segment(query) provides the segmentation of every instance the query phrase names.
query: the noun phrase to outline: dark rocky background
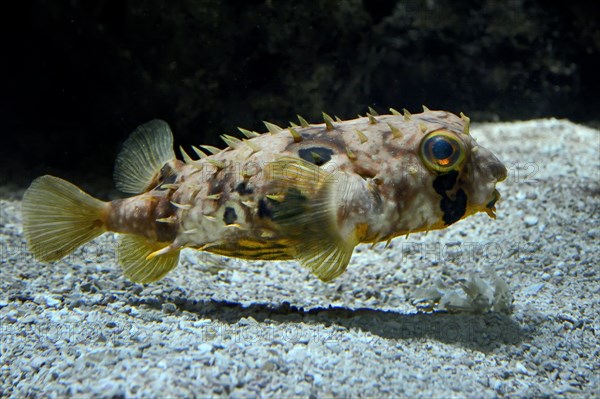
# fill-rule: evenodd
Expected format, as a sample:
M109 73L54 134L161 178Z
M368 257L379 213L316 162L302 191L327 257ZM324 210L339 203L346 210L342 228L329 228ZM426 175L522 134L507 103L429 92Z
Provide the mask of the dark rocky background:
M170 122L178 144L218 144L219 133L236 134L236 125L264 132L261 120L284 124L298 113L315 122L322 111L348 119L366 111L367 105L384 112L389 106L419 112L422 103L432 108L466 113L476 121L528 119L542 117L566 118L583 123L595 123L599 118L598 75L600 71L600 8L585 1L392 1L388 0L250 1L192 0L176 2L75 0L59 2L34 0L13 3L14 11L4 13L3 77L0 112L3 121L0 182L24 187L38 174L49 173L69 178L84 187L109 188L113 162L120 144L137 125L157 117Z

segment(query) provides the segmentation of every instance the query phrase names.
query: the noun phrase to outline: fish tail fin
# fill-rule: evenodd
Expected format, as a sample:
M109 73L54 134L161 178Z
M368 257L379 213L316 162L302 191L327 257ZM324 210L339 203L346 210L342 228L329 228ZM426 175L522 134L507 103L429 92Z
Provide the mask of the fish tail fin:
M76 186L62 179L53 176L45 175L34 180L24 195L22 205L23 225L24 233L29 249L38 260L45 261L57 261L72 252L77 248L105 232L105 216L108 204L92 197L84 192Z

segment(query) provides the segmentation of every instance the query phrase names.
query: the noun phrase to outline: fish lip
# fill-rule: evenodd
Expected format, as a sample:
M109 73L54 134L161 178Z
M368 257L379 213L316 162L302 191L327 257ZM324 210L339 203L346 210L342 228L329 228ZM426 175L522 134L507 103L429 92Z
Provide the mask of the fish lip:
M494 190L492 194L492 198L486 205L486 207L491 209L491 208L495 207L495 205L497 202L501 197L501 196L497 189L494 189Z
M497 189L494 189L493 193L492 194L492 198L485 206L484 210L490 217L495 219L496 217L496 208L495 206L497 202L501 197L501 196Z
M485 212L487 213L490 218L495 219L496 219L496 211L495 207L491 208L486 208Z

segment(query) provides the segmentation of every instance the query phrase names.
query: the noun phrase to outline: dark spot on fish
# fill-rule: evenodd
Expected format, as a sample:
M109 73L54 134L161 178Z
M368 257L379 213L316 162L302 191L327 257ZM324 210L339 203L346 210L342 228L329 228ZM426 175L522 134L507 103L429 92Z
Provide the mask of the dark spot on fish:
M440 209L444 212L443 219L445 224L448 225L455 223L463 217L466 211L467 197L464 191L461 189L457 191L454 201L447 196L443 197L440 203Z
M436 177L433 183L434 190L443 197L440 202L440 208L443 213L443 220L446 225L449 225L454 223L462 218L466 212L467 200L466 194L461 188L457 191L453 198L449 197L447 192L453 189L457 182L458 175L458 171L452 171Z
M164 179L163 184L174 184L177 179L177 175L175 174L171 174L173 175L170 175Z
M310 147L308 148L303 148L298 151L299 157L318 166L320 166L328 162L331 158L333 154L333 150L323 147Z
M500 195L496 189L493 194L494 196L492 200L486 204L486 207L490 209L492 209L495 205L498 200L499 200L500 196Z
M236 186L235 191L237 192L241 195L248 195L253 193L253 189L249 187L248 186L247 182L241 182Z
M221 194L222 194L224 190L225 180L223 179L213 179L210 186L208 195Z
M450 172L439 175L436 177L433 183L433 187L438 194L445 196L446 192L452 189L456 183L458 176L458 171L450 171Z
M280 223L295 220L293 219L306 211L307 199L297 188L289 188L286 193L283 202L273 201L272 205L273 213L273 220Z
M165 190L168 188L164 187L162 186L166 184L171 184L175 183L177 179L177 175L176 174L172 174L162 179L160 185L155 189L160 190Z
M373 211L376 213L381 213L383 210L383 202L379 189L380 188L374 187L369 190L372 196L374 202L374 206Z
M176 216L177 209L170 201L170 196L167 196L160 198L153 210L152 220L163 219ZM164 223L155 221L154 224L156 231L158 241L173 241L177 234L179 223Z
M163 181L168 177L175 174L172 168L169 164L170 163L165 163L160 170L160 174L159 178L162 182Z
M230 207L226 207L223 219L226 225L234 224L237 219L237 216L234 208Z
M271 219L273 215L272 209L270 205L265 198L261 198L258 202L258 214L259 218L267 218Z

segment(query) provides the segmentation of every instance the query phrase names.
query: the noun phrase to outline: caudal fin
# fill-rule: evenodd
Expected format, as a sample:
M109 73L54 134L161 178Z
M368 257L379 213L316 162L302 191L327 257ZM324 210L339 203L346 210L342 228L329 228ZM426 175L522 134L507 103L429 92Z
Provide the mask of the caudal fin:
M104 221L104 214L108 204L92 197L74 185L57 177L46 175L34 180L23 196L22 209L24 232L29 249L37 259L44 261L54 261L62 258L84 244L105 232Z

